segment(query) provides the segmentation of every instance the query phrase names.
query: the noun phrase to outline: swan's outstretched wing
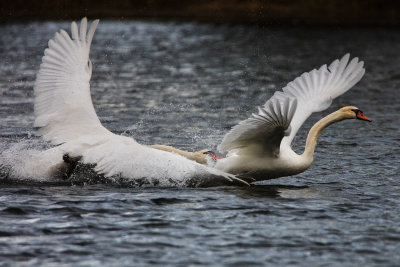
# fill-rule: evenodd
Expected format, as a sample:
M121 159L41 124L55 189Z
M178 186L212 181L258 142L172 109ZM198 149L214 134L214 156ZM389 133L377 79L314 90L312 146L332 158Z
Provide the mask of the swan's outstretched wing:
M283 101L288 97L297 99L297 108L291 123L291 131L290 135L284 138L283 142L290 145L293 139L301 126L312 113L322 111L328 108L331 104L333 99L341 95L351 88L361 79L365 72L362 61L358 61L358 58L353 58L349 63L349 54L346 54L342 59L333 61L329 66L324 65L317 70L315 69L309 72L303 74L290 83L280 91L276 92L271 99L266 102L265 106L269 106L269 102L278 100Z
M49 46L45 51L34 88L35 98L34 109L35 107L35 126L41 128L40 132L45 140L49 140L54 144L58 144L76 139L78 137L87 134L91 135L109 133L101 124L97 116L92 103L90 92L90 86L89 82L92 74L92 65L89 59L90 47L94 33L99 21L95 20L90 26L89 31L87 31L87 18L82 18L79 29L77 25L74 21L71 26L72 38L63 30L55 34L55 37L49 41Z
M277 99L269 101L267 104L260 108L258 114L254 114L249 118L241 122L230 130L231 131L226 134L222 142L218 147L220 152L226 152L234 149L248 147L256 147L263 154L268 154L271 156L275 156L279 155L280 144L283 137L289 135L291 131L290 127L289 127L296 110L297 100L292 98L287 97L281 101Z

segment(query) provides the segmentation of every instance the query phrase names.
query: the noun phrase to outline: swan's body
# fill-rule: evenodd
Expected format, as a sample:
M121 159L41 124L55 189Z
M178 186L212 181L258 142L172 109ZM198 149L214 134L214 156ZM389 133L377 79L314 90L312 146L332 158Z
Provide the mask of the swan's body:
M360 110L353 106L345 107L323 118L312 127L308 135L304 152L300 156L292 150L290 145L298 130L306 119L314 112L325 110L330 106L333 99L347 91L359 81L364 73L363 63L354 58L348 65L350 55L345 55L340 61L336 60L328 68L325 64L320 69L305 73L286 86L283 90L275 93L258 112L248 119L241 122L232 129L224 138L219 147L220 152L228 152L227 157L217 161L215 167L226 172L252 177L257 180L263 180L292 175L305 171L312 164L315 147L319 136L322 130L331 124L346 119L358 119L370 121Z
M99 20L95 20L87 32L87 21L85 17L81 22L79 29L74 21L71 26L72 38L63 30L56 34L54 38L49 41L49 47L45 51L34 88L35 96L35 126L40 128L39 133L48 141L57 146L51 154L57 153L60 162L49 168L49 173L54 173L57 167L62 166L58 170L68 169L62 161L62 156L66 154L73 158L80 158L81 163L94 166L95 172L106 177L121 177L127 179L148 179L151 184L164 185L168 186L173 185L200 186L224 184L247 184L245 182L232 175L198 163L176 154L138 144L134 139L114 134L102 126L97 116L92 103L89 83L92 71L92 65L89 59L90 45Z

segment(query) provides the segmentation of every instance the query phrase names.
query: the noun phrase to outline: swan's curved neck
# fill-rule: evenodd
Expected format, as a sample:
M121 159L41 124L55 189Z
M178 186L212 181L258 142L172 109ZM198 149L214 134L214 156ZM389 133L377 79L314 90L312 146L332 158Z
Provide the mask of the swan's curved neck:
M314 153L318 138L323 129L336 122L346 119L346 118L340 110L338 110L328 115L317 122L310 130L307 137L306 144L304 152L302 156L312 161Z

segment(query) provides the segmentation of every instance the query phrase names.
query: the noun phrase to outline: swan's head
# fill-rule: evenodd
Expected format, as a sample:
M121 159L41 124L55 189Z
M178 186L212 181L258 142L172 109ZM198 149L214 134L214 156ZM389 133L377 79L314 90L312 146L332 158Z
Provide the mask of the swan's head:
M340 111L346 119L357 119L371 122L371 119L370 119L364 115L362 111L356 107L352 106L348 106L341 108Z
M217 155L212 151L207 149L203 149L205 150L198 151L200 152L206 157L208 156L209 157L213 160L215 161L219 159L221 159L223 158Z

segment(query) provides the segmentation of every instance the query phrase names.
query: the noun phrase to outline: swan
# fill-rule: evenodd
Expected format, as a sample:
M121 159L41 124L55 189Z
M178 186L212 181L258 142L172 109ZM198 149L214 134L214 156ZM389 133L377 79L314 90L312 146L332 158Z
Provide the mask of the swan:
M95 19L89 26L86 18L82 18L79 28L76 22L71 23L71 37L65 30L60 30L49 42L44 54L34 86L34 109L35 119L34 126L39 128L38 132L44 140L56 146L43 153L54 160L54 156L59 161L49 167L49 175L60 176L60 171L70 173L78 161L83 164L93 166L96 174L110 179L119 178L135 180L146 178L150 184L161 186L169 186L173 185L186 186L249 185L246 181L238 178L231 174L215 169L186 158L176 153L172 153L140 144L131 138L114 134L105 128L101 123L95 111L90 94L90 80L92 72L92 64L89 58L90 49L93 37L99 21Z
M346 54L339 60L334 61L328 66L324 65L319 68L303 74L290 83L280 91L275 92L273 96L259 109L257 114L253 114L247 119L242 121L231 129L224 137L217 149L222 153L227 153L226 158L217 160L214 168L243 177L251 177L258 181L292 175L300 173L309 168L313 161L313 157L318 138L322 130L334 123L348 119L357 119L365 121L371 121L361 110L353 106L346 106L328 115L317 122L310 130L307 137L304 151L300 156L291 149L291 143L300 127L312 113L322 111L328 108L334 99L344 93L352 87L361 79L365 72L362 61L358 61L358 58L354 58L349 62L350 55Z

